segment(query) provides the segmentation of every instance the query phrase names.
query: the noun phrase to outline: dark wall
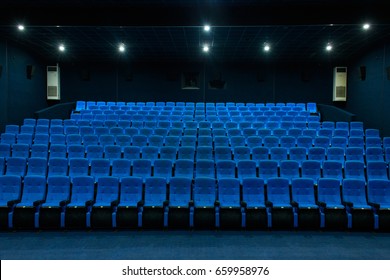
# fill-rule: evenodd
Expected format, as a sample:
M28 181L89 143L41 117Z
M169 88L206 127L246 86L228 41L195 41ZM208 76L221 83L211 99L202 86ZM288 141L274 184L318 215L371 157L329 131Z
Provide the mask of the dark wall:
M180 65L174 64L169 65L149 64L123 65L79 65L61 64L62 101L67 102L79 100L130 101L158 101L229 102L313 102L331 104L332 94L332 68L328 65L313 65L303 68L299 65L236 65L216 64L209 61L205 63ZM181 89L183 72L194 72L199 73L198 90ZM224 89L210 89L208 82L215 79L220 79L226 82Z
M347 110L357 115L358 120L364 121L366 128L377 128L381 130L382 136L390 136L390 81L387 76L386 68L390 66L390 44L384 44L372 50L350 65L348 69L348 93L346 107ZM366 67L366 75L365 80L361 80L360 69L361 65Z
M45 64L40 60L18 48L3 41L0 41L0 65L2 65L2 73L0 79L0 123L2 132L5 124L21 124L23 119L34 116L34 112L47 106L46 99L46 79ZM31 65L33 69L31 79L28 79L26 71L27 65Z

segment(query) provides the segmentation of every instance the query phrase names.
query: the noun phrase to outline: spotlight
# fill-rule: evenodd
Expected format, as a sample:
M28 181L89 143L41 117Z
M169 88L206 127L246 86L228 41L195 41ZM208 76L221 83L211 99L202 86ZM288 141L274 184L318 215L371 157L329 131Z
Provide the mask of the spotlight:
M331 44L329 42L326 47L326 51L330 52L333 48Z
M204 31L207 32L209 32L211 28L210 25L205 25L204 27Z
M60 44L58 48L60 50L58 51L64 52L65 50L65 46L62 44Z
M265 52L269 52L270 50L271 49L269 44L267 43L265 43L263 49Z
M124 52L125 50L125 45L122 43L121 43L118 48L118 49L120 52Z
M206 44L205 44L202 49L204 53L205 51L206 53L209 52L209 46Z
M368 30L370 28L370 24L366 23L363 25L363 29L366 30Z
M23 31L25 29L24 25L20 25L22 24L18 25L18 30Z

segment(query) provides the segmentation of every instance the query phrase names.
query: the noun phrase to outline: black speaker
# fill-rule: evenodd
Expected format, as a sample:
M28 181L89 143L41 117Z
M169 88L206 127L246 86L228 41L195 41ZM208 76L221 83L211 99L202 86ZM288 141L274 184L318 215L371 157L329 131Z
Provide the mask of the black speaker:
M390 66L386 67L387 76L387 80L390 80Z
M81 74L81 79L84 81L89 81L90 79L90 71L87 69L82 69Z
M2 71L3 67L4 66L0 65L0 79L2 75Z
M26 78L28 79L32 79L32 78L34 74L35 67L32 65L27 65L26 68Z
M359 75L361 80L364 81L366 78L366 66L360 66L359 71Z

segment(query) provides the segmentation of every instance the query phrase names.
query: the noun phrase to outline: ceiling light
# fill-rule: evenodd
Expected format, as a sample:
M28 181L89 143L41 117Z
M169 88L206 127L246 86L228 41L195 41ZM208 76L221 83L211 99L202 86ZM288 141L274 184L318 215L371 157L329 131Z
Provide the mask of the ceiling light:
M326 47L326 51L328 51L328 52L332 50L333 47L332 46L329 42Z
M209 32L211 28L210 25L205 25L204 27L204 31L207 32Z
M206 53L209 52L209 46L206 44L205 44L202 49L204 53L205 51Z
M270 45L267 43L265 43L263 49L265 52L269 52L270 50Z
M120 52L124 52L125 50L125 45L122 43L121 43L118 48L118 49Z
M23 31L25 29L24 25L18 25L18 30Z
M65 50L65 46L62 44L60 44L58 48L60 50L58 51L64 52Z
M370 24L366 23L363 25L363 29L366 30L368 30L370 28Z

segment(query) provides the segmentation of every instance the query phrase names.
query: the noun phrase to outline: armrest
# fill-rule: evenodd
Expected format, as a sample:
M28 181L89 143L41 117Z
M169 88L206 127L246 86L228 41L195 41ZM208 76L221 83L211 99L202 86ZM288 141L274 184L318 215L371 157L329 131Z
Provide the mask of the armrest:
M87 202L86 200L85 207L89 207L93 205L94 203L94 201L92 200L88 200Z
M326 207L326 203L321 201L317 201L316 204L320 207L324 207L325 208Z
M368 202L368 205L372 206L374 208L379 209L380 208L380 204L378 203L372 202Z
M291 204L293 207L297 207L298 208L299 207L299 203L293 200L292 199Z
M20 203L21 200L19 199L15 200L12 200L7 202L7 206L9 207L13 207L15 204Z
M111 202L111 206L112 208L118 206L119 202L119 200L115 200Z
M246 208L247 207L247 203L244 201L242 201L240 202L241 206L242 207Z
M70 200L62 200L64 201L60 201L60 207L63 207L70 203Z
M44 200L38 200L33 202L33 206L36 207L44 203L46 201Z
M353 208L351 207L353 207L353 203L351 202L346 201L342 201L342 204L345 206Z
M267 200L265 202L266 207L271 207L272 208L273 207L273 203L271 201Z
M145 201L144 200L140 200L137 204L137 207L143 207L145 203Z
M195 201L191 200L189 202L189 207L194 207L194 202Z
M169 200L165 200L163 203L163 206L164 208L169 206Z

